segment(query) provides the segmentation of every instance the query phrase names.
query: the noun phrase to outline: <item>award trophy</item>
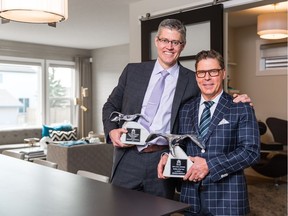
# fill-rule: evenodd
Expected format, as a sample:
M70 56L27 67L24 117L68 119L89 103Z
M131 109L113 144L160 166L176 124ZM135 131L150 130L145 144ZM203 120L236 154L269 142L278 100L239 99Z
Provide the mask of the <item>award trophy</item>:
M185 135L165 134L152 134L147 138L147 142L156 138L160 136L164 138L168 141L169 145L169 147L170 153L169 151L167 162L164 168L163 176L168 177L175 177L182 178L193 164L193 162L189 159L187 155L179 145L179 143L183 140L187 138L191 139L194 143L202 149L201 152L203 153L205 152L205 148L197 137L196 135Z
M137 122L135 120L142 116L141 114L125 115L118 112L112 112L110 116L110 120L114 122L116 122L125 121L121 128L123 128L127 129L128 133L123 133L121 137L121 142L126 143L124 144L140 145L144 145L146 144L146 140L149 135L149 131L140 124Z

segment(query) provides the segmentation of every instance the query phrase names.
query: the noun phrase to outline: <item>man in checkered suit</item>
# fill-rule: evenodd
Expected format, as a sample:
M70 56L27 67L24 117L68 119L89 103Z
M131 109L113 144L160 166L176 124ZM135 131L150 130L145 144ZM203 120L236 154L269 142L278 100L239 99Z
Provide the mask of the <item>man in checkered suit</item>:
M244 169L250 166L258 161L260 153L260 139L258 125L253 108L247 103L234 103L232 97L223 91L223 80L225 79L226 73L224 66L224 61L221 55L215 51L202 51L197 54L195 66L197 83L201 91L201 96L193 99L186 103L181 109L179 115L180 126L179 130L179 134L186 134L197 133L202 139L205 150L201 152L201 149L190 140L185 141L183 145L190 160L194 163L183 178L180 201L191 204L191 208L184 215L212 215L216 216L241 215L245 215L249 213L249 205L247 187L244 173ZM200 135L199 128L200 117L204 108L203 101L214 101L210 109L211 117L210 125L206 135ZM163 169L168 157L163 155L158 165L158 177L163 178Z

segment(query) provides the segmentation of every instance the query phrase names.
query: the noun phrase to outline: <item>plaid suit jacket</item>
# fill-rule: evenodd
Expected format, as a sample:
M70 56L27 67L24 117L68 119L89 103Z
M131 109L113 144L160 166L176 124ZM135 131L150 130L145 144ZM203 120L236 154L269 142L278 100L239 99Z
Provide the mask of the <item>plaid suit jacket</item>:
M192 205L190 211L196 213L200 210L201 205L200 196L203 198L205 207L207 207L213 215L246 215L249 211L249 206L246 182L243 170L253 164L259 159L260 151L260 139L258 125L253 109L248 103L234 103L231 96L224 92L223 93L212 117L210 126L206 136L203 140L206 149L205 153L201 153L201 149L190 141L185 142L188 156L199 156L206 159L209 169L209 174L203 179L201 183L196 183L188 181L183 182L181 192L181 201ZM184 105L179 114L180 126L180 134L199 133L198 120L200 97L196 97Z

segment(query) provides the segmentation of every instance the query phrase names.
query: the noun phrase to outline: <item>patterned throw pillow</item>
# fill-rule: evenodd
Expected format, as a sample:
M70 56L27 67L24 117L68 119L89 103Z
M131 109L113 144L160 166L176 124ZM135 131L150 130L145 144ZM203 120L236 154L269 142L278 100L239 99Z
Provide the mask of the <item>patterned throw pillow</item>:
M42 128L42 137L45 137L50 135L52 130L61 131L72 131L73 129L72 125L68 124L64 124L62 125L51 126L43 125Z
M66 141L77 140L77 132L75 128L74 130L70 131L56 131L54 130L50 131L50 136L53 142L54 141Z

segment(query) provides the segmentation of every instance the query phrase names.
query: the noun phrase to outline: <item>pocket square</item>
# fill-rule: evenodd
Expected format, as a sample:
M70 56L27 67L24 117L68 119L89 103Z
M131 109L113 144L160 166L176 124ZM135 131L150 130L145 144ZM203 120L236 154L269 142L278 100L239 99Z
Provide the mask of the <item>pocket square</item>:
M229 123L226 119L222 119L219 123L218 125L229 124Z

